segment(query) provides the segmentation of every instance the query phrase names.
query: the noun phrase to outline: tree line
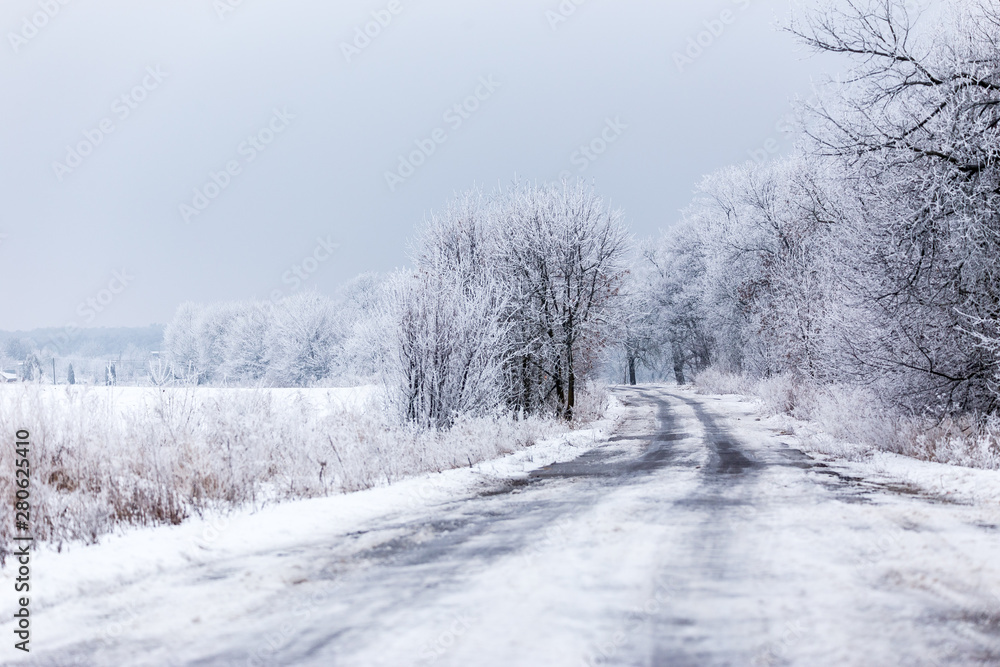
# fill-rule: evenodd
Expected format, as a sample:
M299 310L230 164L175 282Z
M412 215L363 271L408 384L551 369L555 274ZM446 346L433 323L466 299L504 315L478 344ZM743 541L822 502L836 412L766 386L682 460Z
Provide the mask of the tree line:
M275 302L182 307L165 338L176 367L190 369L203 382L226 378L282 384L312 384L347 375L380 379L400 418L431 427L448 427L459 414L548 413L571 420L581 386L614 364L615 377L634 383L641 376L686 382L710 368L751 378L787 377L812 385L847 384L866 388L884 404L923 415L986 414L996 412L1000 341L1000 168L1000 9L989 3L944 3L923 16L899 0L845 0L796 16L787 29L818 52L843 54L853 67L842 81L831 81L799 112L800 138L793 153L776 161L729 166L705 177L681 219L657 240L634 244L623 217L584 182L518 183L489 192L471 189L425 220L413 245L411 267L382 278L364 276L335 301L310 293Z
M869 387L889 404L922 414L989 413L997 409L997 373L1000 362L1000 263L1000 172L997 159L1000 143L1000 11L994 3L946 3L921 16L895 0L837 2L794 21L789 29L814 50L849 56L853 68L842 81L825 85L815 101L801 108L802 139L793 154L777 162L729 167L705 178L682 223L645 251L653 271L648 298L666 332L679 377L713 366L758 378L785 373L814 383L851 383Z

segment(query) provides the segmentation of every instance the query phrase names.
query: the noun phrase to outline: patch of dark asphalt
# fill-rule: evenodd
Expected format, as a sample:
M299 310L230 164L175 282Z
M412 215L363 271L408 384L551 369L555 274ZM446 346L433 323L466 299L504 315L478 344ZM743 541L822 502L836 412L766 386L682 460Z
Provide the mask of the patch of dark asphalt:
M722 509L743 508L752 507L752 503L738 498L732 498L716 494L696 494L695 495L675 501L674 506L681 508L690 508L694 509L705 508L713 510Z
M842 482L857 484L861 484L866 481L862 478L856 477L844 474L832 468L827 467L827 468L815 471L819 474L833 477Z
M355 553L352 558L362 561L375 562L405 567L457 560L461 561L478 560L486 562L521 549L534 534L530 529L542 527L560 503L541 500L523 503L497 510L489 507L496 507L489 497L480 497L471 501L466 500L467 510L453 517L420 522L386 525L379 530L389 533L404 532ZM523 520L526 524L510 528L506 527L515 520ZM503 539L479 539L498 535L502 535Z
M951 505L964 505L969 503L964 501L928 491L916 485L889 481L881 482L845 474L827 465L815 465L811 471L815 474L831 478L831 481L824 483L827 488L835 492L836 497L844 502L855 503L873 504L878 502L878 494L909 497L927 502Z
M919 619L919 623L934 627L948 626L955 627L959 636L974 640L974 644L964 643L945 644L941 646L942 653L937 660L926 664L942 665L946 664L977 665L1000 665L1000 613L996 610L978 610L958 608L947 612L923 615Z
M627 485L631 479L657 471L673 463L677 457L673 444L691 435L677 430L675 417L668 401L654 392L640 391L635 404L640 405L652 402L656 407L655 425L648 419L622 420L630 428L640 428L634 422L643 422L646 433L619 433L607 442L569 461L552 464L530 473L527 477L504 480L481 491L472 499L461 501L445 511L456 511L460 503L462 511L450 520L381 526L386 533L404 531L403 535L394 537L358 553L355 557L376 561L389 561L401 565L417 565L429 563L461 551L463 556L487 560L519 550L534 535L521 524L517 530L507 529L504 524L526 520L529 526L540 530L560 517L581 510L579 503L573 506L527 494L533 490L570 481L587 480L599 486L579 487L585 492L600 493L600 487ZM476 539L491 533L504 535L503 539ZM515 504L508 503L513 495L520 498ZM633 442L637 447L622 446Z
M718 459L715 469L715 473L727 475L738 475L760 467L759 463L748 458L743 452L732 440L720 437L710 439Z
M647 435L642 436L630 435L623 435L610 437L607 442L621 442L626 441L630 442L648 440L663 442L682 440L690 436L690 433L680 432L671 432L667 433L655 433L651 438Z
M829 466L823 463L817 462L789 461L783 461L772 464L774 465L788 467L792 467L805 470L810 470L820 468L829 468Z
M619 428L638 421L647 424L646 432L636 433L619 433L610 437L606 444L592 450L570 461L551 464L531 473L528 478L533 481L561 478L586 478L614 480L616 484L635 475L653 473L677 461L677 451L670 445L691 436L677 428L677 421L669 402L657 393L646 389L633 389L619 399L623 405L634 406L644 402L652 403L656 408L654 432L649 432L647 419L630 419L621 421ZM625 443L641 446L641 453L636 457L634 453L617 446ZM636 396L644 401L635 401Z
M595 477L607 477L622 474L621 466L626 462L622 460L622 450L617 447L611 447L604 445L583 454L569 461L550 464L530 473L528 479L532 482L545 479L558 478Z
M706 440L710 447L711 455L711 462L704 470L705 474L710 477L721 475L742 475L750 473L763 467L761 463L751 458L740 448L737 440L731 435L727 429L719 425L717 421L700 403L682 396L677 396L693 410L705 429L706 435Z
M485 491L480 492L479 496L485 498L518 493L522 491L532 483L533 479L527 477L523 478L507 479L495 486Z

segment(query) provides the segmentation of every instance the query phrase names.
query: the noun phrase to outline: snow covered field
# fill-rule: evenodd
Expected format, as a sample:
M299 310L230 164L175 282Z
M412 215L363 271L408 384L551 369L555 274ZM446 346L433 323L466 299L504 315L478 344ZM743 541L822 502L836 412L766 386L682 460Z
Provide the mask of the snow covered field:
M669 388L642 387L618 393L623 405L605 422L487 463L415 477L398 483L342 496L294 502L107 537L99 545L34 554L34 655L25 661L3 647L5 664L70 665L801 665L996 665L1000 647L1000 474L885 456L850 461L816 451L807 424L760 417L753 402ZM10 601L1 600L0 616L10 618ZM0 586L9 589L12 573L6 568Z

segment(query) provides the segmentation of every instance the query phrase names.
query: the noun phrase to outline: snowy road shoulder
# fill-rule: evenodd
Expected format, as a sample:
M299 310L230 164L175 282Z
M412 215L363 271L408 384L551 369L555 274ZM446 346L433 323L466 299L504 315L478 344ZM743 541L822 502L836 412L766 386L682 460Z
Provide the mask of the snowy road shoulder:
M855 445L833 439L814 424L783 415L764 415L758 400L736 395L703 395L688 389L677 390L714 406L748 437L749 442L764 447L775 436L779 436L782 441L829 465L835 466L847 474L860 477L870 482L894 485L901 491L963 504L1000 508L1000 471L976 469L920 460L890 452L870 451Z
M763 504L746 510L745 519L764 522L757 528L772 536L774 559L800 559L810 552L818 554L802 565L803 570L816 569L816 585L787 639L778 642L776 655L761 664L898 664L913 665L998 664L1000 641L1000 471L981 470L923 461L886 452L865 452L849 443L835 441L814 425L784 415L766 416L758 401L735 395L702 395L686 389L676 391L706 404L738 433L749 454L765 461L783 448L805 455L785 470L770 468L771 493L793 495L792 491L814 482L830 502L818 502L815 493L800 494L809 504L782 504L767 510ZM860 585L868 591L851 606L869 606L891 597L908 601L904 617L888 618L867 629L861 623L838 639L825 619L811 617L835 596ZM893 636L896 654L889 650L880 658L873 648L879 645L872 632ZM819 592L822 580L841 582L830 589L829 598ZM866 646L870 652L863 658L850 644ZM918 646L924 646L923 657L913 658Z

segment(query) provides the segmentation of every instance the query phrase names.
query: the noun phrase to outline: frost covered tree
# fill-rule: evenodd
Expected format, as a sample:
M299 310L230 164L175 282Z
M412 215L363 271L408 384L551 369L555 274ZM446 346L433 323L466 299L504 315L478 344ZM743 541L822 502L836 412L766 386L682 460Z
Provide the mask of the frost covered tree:
M316 293L306 292L287 297L273 306L273 321L268 330L268 379L274 384L285 386L308 386L330 377L335 369L338 352L342 339L335 309L330 300Z
M816 377L822 354L820 334L824 303L822 262L818 255L823 246L824 224L809 213L808 198L800 186L808 167L795 158L761 165L749 163L717 172L701 183L699 200L688 212L700 224L703 244L712 251L705 255L705 296L712 324L721 334L721 351L731 368L762 376L790 372Z
M226 382L237 380L226 374L225 362L233 324L238 312L238 304L229 302L209 305L201 310L197 322L197 347L199 375L201 381Z
M349 281L338 290L336 306L343 337L338 363L337 374L349 382L370 382L378 376L380 362L377 346L382 321L379 315L382 302L383 288L383 278L377 274L369 272L360 275Z
M664 363L670 352L666 347L667 339L660 296L660 277L648 256L656 245L647 245L641 253L628 261L628 271L623 280L613 317L614 325L609 332L618 345L610 355L616 367L616 376L623 377L626 384L637 385L641 370L646 369L653 378L661 379Z
M522 396L522 406L530 409L539 397L544 401L553 397L558 415L571 420L580 383L594 368L599 350L609 342L608 335L614 326L613 315L627 271L625 260L632 242L624 226L622 211L611 208L584 182L564 182L539 186L518 184L499 194L500 206L497 212L499 241L499 271L509 286L518 326L513 329L519 351L513 365L516 396Z
M855 64L846 83L828 87L824 99L810 108L810 150L839 164L844 173L844 188L855 201L844 206L843 224L838 226L837 244L846 261L842 283L851 307L843 316L848 357L856 374L879 377L883 386L895 389L895 398L915 408L948 411L996 408L996 394L987 389L1000 361L993 346L978 343L995 339L1000 305L1000 81L1000 6L986 2L943 2L923 16L910 11L908 3L894 0L855 0L833 4L794 23L792 30L818 51L848 55Z
M646 298L650 294L646 291L627 291L623 297L623 303L618 322L617 333L620 340L624 359L626 384L637 385L637 369L642 365L649 367L653 365L653 358L661 348L659 330L649 302Z
M494 205L476 188L451 201L442 213L432 213L421 229L412 255L417 271L397 274L387 284L383 347L386 351L385 378L405 418L421 425L438 428L450 426L459 414L489 414L509 405L506 368L510 358L511 305L507 285L497 267L499 237Z
M193 379L198 377L200 373L199 342L199 319L203 308L188 301L180 306L171 322L165 327L163 344L170 357L172 366L177 374L186 379Z
M708 326L708 316L703 295L705 268L704 248L697 229L691 224L682 224L667 231L656 245L646 249L644 255L648 262L655 270L655 277L652 282L650 300L653 304L655 320L663 338L664 352L669 354L674 378L677 384L683 384L712 365L716 346L715 332Z
M26 381L35 381L42 382L42 377L41 362L35 352L28 352L23 362L22 379Z
M786 373L818 378L825 372L827 353L824 322L828 316L829 278L824 254L829 225L813 204L814 165L797 157L761 165L751 163L718 171L702 180L695 202L685 211L685 222L661 240L661 248L646 255L659 272L659 302L664 328L669 338L677 382L683 382L686 367L696 373L713 363L726 371L761 377Z
M24 360L31 351L31 346L26 339L16 338L10 338L5 345L5 352L6 356L19 362Z
M446 428L461 414L477 415L491 414L504 404L502 380L506 329L499 286L487 279L457 280L454 273L421 271L415 274L399 273L388 281L383 334L387 351L384 369L391 395L404 418L423 427Z
M165 329L164 346L175 373L199 382L254 384L262 381L276 386L307 386L328 379L336 373L344 336L340 318L333 301L314 293L301 293L283 299L276 303L246 301L222 303L201 306L189 303L181 306L174 319Z
M235 304L228 310L228 320L222 344L222 358L218 372L223 376L241 383L255 383L265 377L269 363L269 348L270 328L274 320L273 307L269 302L246 301Z
M594 370L600 349L610 342L614 303L626 271L623 262L629 241L618 211L609 209L594 192L582 184L563 183L552 185L516 185L486 195L476 189L455 198L442 213L432 215L422 228L413 253L416 275L392 285L398 326L387 346L395 368L405 368L403 387L415 405L425 406L409 417L427 421L421 415L431 412L435 423L446 424L453 414L471 409L472 405L533 413L551 411L567 419L572 418L579 384ZM467 384L472 367L485 383Z

